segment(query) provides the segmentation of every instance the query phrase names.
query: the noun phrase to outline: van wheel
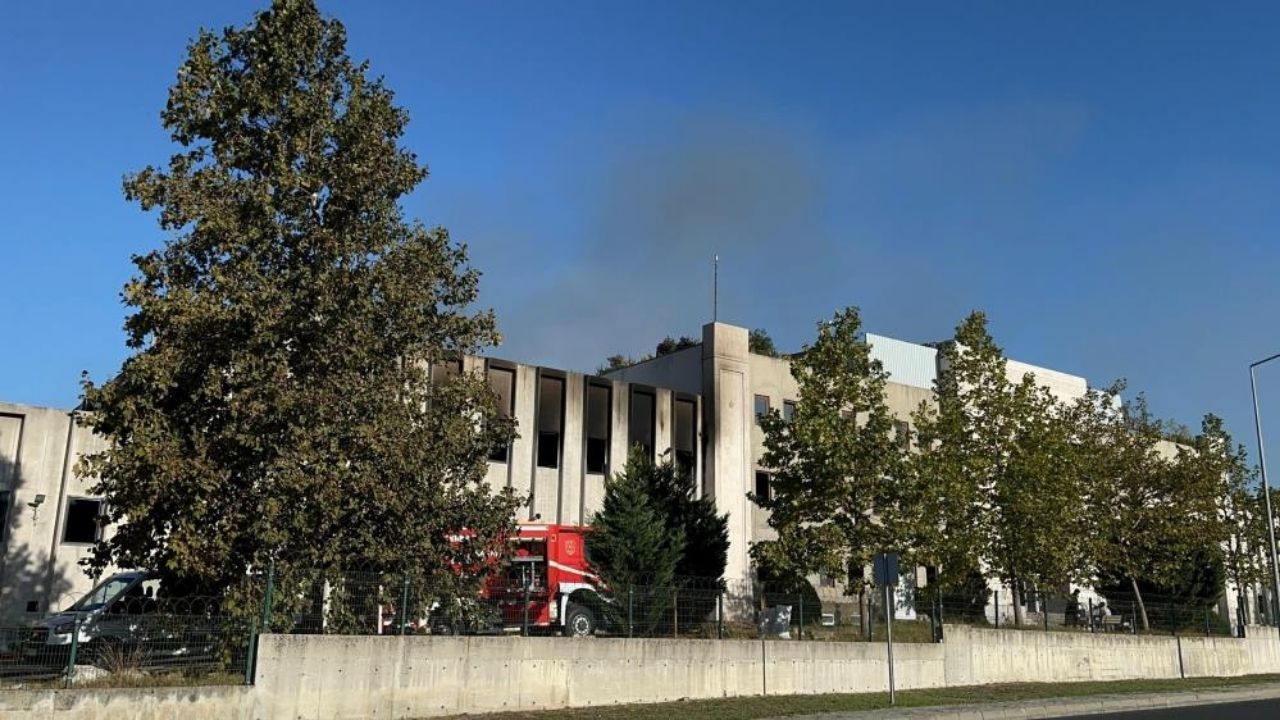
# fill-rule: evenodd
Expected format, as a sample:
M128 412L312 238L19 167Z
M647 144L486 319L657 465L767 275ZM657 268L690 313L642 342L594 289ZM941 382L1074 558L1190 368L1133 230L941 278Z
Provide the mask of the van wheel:
M593 635L596 629L596 620L593 613L586 607L571 602L567 606L563 630L565 636L574 637L587 637Z

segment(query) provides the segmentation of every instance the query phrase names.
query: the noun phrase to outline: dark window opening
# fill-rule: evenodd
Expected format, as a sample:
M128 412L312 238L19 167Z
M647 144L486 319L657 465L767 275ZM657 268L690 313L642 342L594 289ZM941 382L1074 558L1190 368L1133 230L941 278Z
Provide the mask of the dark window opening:
M770 500L770 475L766 472L757 471L755 475L755 494L760 500L765 501Z
M796 402L784 399L782 416L785 422L789 423L793 421L796 408Z
M91 544L97 542L100 537L100 517L102 513L103 501L80 498L71 498L68 502L63 538L63 543L74 543Z
M694 401L686 399L676 399L674 406L674 457L677 468L681 474L691 477L695 474L696 468L695 460L696 436L695 418L696 414L696 405Z
M461 374L462 364L460 359L434 361L430 368L431 382L439 384L448 382L452 378Z
M512 417L514 412L515 373L513 369L490 366L487 371L489 384L496 397L497 405L500 414L506 418ZM503 443L493 448L489 456L489 460L497 462L507 462L509 458L509 444Z
M655 396L653 392L636 389L632 391L630 412L629 431L629 445L633 447L637 445L642 447L647 457L653 457L655 445Z
M905 449L909 449L911 444L910 431L910 427L908 423L903 421L894 421L895 441L900 448Z
M769 413L770 409L770 400L768 396L764 395L754 395L754 405L756 420L759 424L760 419Z
M538 467L551 468L559 468L560 458L563 411L564 383L563 378L542 376L539 380L537 427L538 438L536 463Z
M611 407L611 387L601 385L589 384L587 388L586 417L586 471L590 473L605 474L608 470L610 437L612 412Z

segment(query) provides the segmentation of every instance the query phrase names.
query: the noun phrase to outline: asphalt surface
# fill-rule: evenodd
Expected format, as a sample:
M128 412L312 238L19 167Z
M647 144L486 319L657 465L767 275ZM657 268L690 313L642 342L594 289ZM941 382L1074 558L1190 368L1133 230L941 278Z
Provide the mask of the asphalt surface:
M1093 720L1275 720L1280 719L1280 698L1256 701L1225 703L1091 715L1085 716ZM1059 716L1061 717L1082 717L1078 716Z

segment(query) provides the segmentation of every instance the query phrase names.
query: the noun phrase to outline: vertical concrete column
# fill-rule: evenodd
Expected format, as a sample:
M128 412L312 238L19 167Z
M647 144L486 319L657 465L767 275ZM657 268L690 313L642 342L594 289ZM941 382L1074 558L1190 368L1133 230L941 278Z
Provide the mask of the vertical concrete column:
M628 444L629 433L630 387L629 383L614 381L612 385L612 397L613 411L609 463L608 471L611 476L625 469L630 448Z
M533 511L529 496L533 489L531 480L536 442L535 396L537 391L537 369L526 365L518 365L515 380L515 417L517 421L517 437L514 441L509 457L509 470L510 486L522 497L526 500L526 505L518 512L517 520L531 519Z
M584 467L583 450L585 390L584 376L579 373L570 373L566 376L563 442L563 452L561 464L557 519L558 523L574 525L581 524L581 516Z
M655 455L659 461L666 460L675 461L672 454L673 438L673 394L671 390L664 388L657 388L655 392Z
M750 508L747 496L752 467L750 434L752 406L751 378L748 357L748 331L744 328L718 323L703 326L702 355L704 430L708 437L705 455L705 487L720 512L728 514L730 544L725 576L728 581L743 580L750 578Z

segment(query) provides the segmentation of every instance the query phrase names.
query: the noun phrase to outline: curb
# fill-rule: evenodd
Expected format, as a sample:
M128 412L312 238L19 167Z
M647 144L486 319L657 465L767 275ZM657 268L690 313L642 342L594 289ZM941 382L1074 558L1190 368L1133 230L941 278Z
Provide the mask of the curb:
M1053 698L995 703L883 709L866 711L824 713L774 718L769 720L895 720L899 719L926 720L983 720L1004 719L1033 720L1109 713L1195 706L1274 699L1280 699L1280 684L1270 683L1250 687L1219 690L1205 690L1167 693L1127 693L1081 697Z

